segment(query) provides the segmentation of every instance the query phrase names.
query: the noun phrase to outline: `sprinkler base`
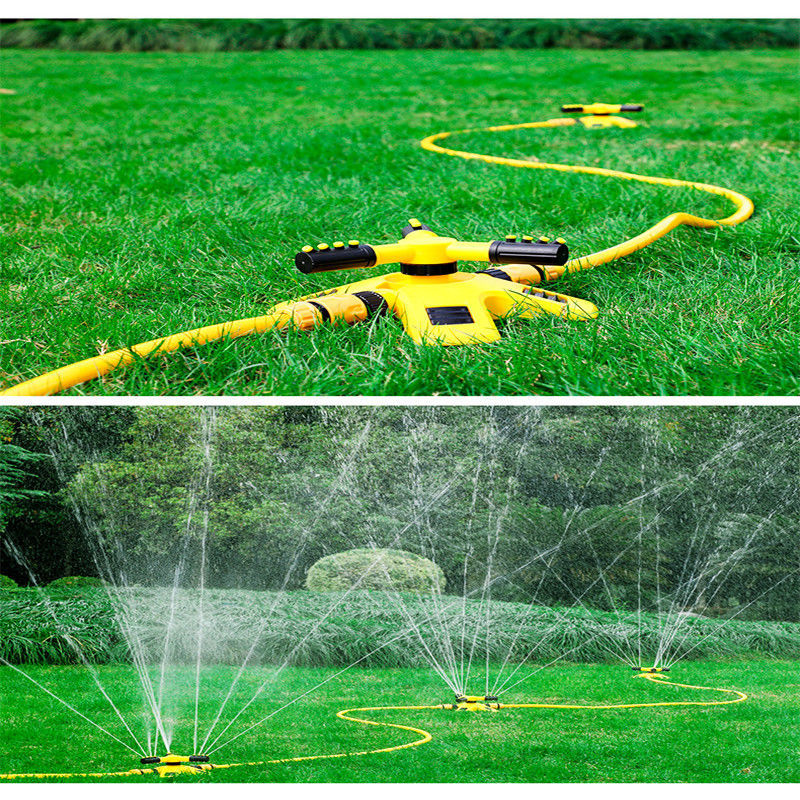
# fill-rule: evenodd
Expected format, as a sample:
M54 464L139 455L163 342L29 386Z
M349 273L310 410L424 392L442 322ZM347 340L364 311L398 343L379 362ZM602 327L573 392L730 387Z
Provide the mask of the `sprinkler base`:
M457 695L455 703L449 704L443 704L442 708L449 710L470 711L474 712L481 711L498 711L500 708L499 697L487 695L481 696L475 696Z
M632 667L634 672L649 674L664 673L671 671L669 667L644 667L640 666L638 667Z
M191 774L195 775L201 772L213 769L213 765L209 763L209 757L204 755L181 756L173 754L168 754L162 757L155 756L142 758L140 762L144 765L150 766L161 778L172 777L179 774ZM144 772L149 770L141 770Z

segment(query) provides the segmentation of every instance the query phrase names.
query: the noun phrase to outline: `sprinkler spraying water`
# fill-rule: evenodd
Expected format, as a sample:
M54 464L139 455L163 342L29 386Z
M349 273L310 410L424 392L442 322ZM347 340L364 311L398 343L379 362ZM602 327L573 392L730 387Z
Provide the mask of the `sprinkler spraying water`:
M441 707L452 710L476 712L481 711L497 711L500 709L499 698L491 695L481 695L477 696L465 695L457 695L454 704L446 704Z
M291 725L305 725L323 688L352 670L379 671L384 664L410 670L406 702L422 697L441 699L431 706L373 705L341 712L339 719L393 729L392 749L425 744L429 733L385 718L395 711L494 711L518 708L582 709L720 706L744 701L744 691L668 680L676 662L747 652L752 640L747 622L737 631L742 613L781 619L784 598L775 589L793 580L795 546L781 519L799 503L794 479L798 417L784 410L765 421L753 410L678 410L426 409L335 410L288 422L275 409L143 409L126 422L125 446L110 458L84 430L102 430L107 410L34 411L59 469L67 464L62 481L93 561L106 582L81 598L80 615L70 620L68 600L39 585L25 548L4 540L5 553L32 577L24 620L40 617L100 694L101 706L63 691L49 674L4 660L14 679L27 679L51 701L74 713L74 724L143 759L137 774L171 776L279 762L266 753L294 709ZM572 703L554 664L579 673L588 664L621 663L633 672L629 702L605 704L601 682L596 702ZM82 625L86 619L108 619L127 659L113 671L95 664ZM652 699L636 692L672 692L686 686L681 696ZM341 757L322 748L302 758ZM372 691L359 675L353 691ZM399 686L392 686L391 701L402 703Z

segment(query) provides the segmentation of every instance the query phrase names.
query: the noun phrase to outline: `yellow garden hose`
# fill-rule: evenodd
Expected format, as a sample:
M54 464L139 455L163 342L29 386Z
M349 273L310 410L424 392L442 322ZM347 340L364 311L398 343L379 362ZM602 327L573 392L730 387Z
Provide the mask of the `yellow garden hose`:
M214 768L229 768L243 766L257 766L315 760L341 758L393 752L426 744L432 740L432 735L423 729L396 723L381 722L350 716L355 712L395 710L438 710L440 706L421 705L417 706L388 706L366 707L342 710L336 713L337 718L368 725L393 728L413 732L421 736L411 742L377 749L283 758L266 761L250 762L243 762L219 765L214 765Z
M367 725L392 728L418 734L419 738L397 745L375 749L300 756L257 761L249 761L224 764L204 764L198 766L198 772L214 769L225 769L248 766L263 766L328 759L334 759L394 752L423 745L431 741L433 736L423 729L403 724L383 722L351 716L355 713L374 711L442 710L453 708L451 704L439 705L375 706L340 710L335 716L340 719ZM714 706L738 703L748 699L748 695L738 690L716 687L699 686L672 682L664 675L644 674L636 677L644 677L651 682L685 688L720 692L735 695L733 699L709 701L665 701L649 703L610 704L592 705L534 703L497 704L497 709L512 709L531 708L592 711L658 707L695 706ZM123 777L158 773L158 768L138 768L119 772L49 773L0 773L0 779L47 779L68 778Z
M107 374L120 367L126 366L138 358L144 358L156 352L166 353L224 338L234 338L252 333L262 333L276 326L275 314L207 326L153 340L80 361L44 374L0 392L0 396L42 396L51 395Z
M525 128L548 128L575 125L577 120L570 118L558 118L545 121L443 132L424 138L420 144L426 150L466 159L526 169L550 170L601 176L672 187L686 187L724 197L733 202L736 208L733 214L721 219L710 219L682 212L671 214L644 232L621 243L589 255L570 260L564 266L548 268L548 278L558 278L564 273L591 268L625 256L650 244L680 225L704 228L736 225L748 219L754 211L752 201L738 192L712 184L650 176L596 167L528 161L446 148L436 143L453 135L488 131L501 132ZM0 392L0 396L40 396L54 394L104 375L154 353L166 353L224 338L234 338L252 333L261 333L293 324L293 317L284 309L261 316L206 326L127 347L77 362L18 384Z
M704 228L716 227L722 225L733 226L744 222L752 215L754 208L752 201L744 195L729 189L711 184L667 178L649 176L603 168L521 160L446 148L435 143L452 135L490 131L498 132L529 128L543 128L568 126L578 124L574 118L555 118L547 121L506 125L439 133L423 139L420 145L426 150L470 160L479 160L489 163L528 169L535 169L595 175L673 187L687 187L724 197L733 202L737 209L734 213L722 219L710 219L681 212L671 214L639 235L614 246L580 258L570 260L561 270L560 274L591 268L628 255L652 243L680 225Z
M664 676L649 674L641 676L652 682L663 683L678 687L702 690L715 691L736 695L734 699L710 701L665 701L650 703L617 704L609 705L582 705L525 703L519 704L500 704L499 708L543 708L576 710L580 709L589 710L602 710L678 706L710 706L732 704L748 700L748 695L740 691L725 688L698 686L673 682Z
M262 766L318 760L343 758L393 752L426 744L432 740L432 735L423 729L396 723L379 722L350 716L355 712L398 710L425 710L440 709L441 706L421 705L417 706L389 706L356 708L341 710L336 714L337 718L363 724L398 729L419 734L419 738L399 745L369 750L354 751L281 758L268 760L240 762L225 764L199 765L198 772L210 769L224 769L247 766ZM47 773L0 774L0 779L36 778L40 779L57 778L114 777L154 774L159 771L155 768L137 768L119 772Z

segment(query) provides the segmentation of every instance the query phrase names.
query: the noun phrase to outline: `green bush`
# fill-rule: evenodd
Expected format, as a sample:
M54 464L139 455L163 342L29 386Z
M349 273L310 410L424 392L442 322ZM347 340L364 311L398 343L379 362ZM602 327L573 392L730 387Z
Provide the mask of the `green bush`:
M251 665L346 666L365 657L365 641L372 647L387 643L363 661L374 666L422 666L425 662L420 635L433 652L440 652L442 632L448 630L451 641L457 642L465 629L483 631L488 623L483 602L446 595L436 601L427 595L406 594L399 603L396 593L352 592L343 602L341 595L300 590L281 593L214 589L204 592L204 618L209 634L205 638L204 663L241 664L246 655ZM130 663L132 657L120 617L119 603L127 610L139 654L148 663L160 664L167 635L171 641L170 659L175 663L194 664L197 656L197 626L198 590L130 589L116 599L103 592L56 591L25 588L0 594L0 657L14 664ZM571 662L599 663L612 661L626 638L633 643L640 635L644 652L654 653L663 634L663 619L646 612L622 626L617 614L574 608L548 608L493 600L489 622L491 636L477 636L473 658L482 662L487 654L493 662L517 663L535 648L535 660L542 665L566 655ZM800 659L800 624L699 618L689 620L681 632L689 659L748 657ZM450 607L452 612L442 615L440 609Z
M0 27L2 47L45 48L93 51L218 51L296 49L472 49L532 48L655 49L732 49L798 46L798 22L793 19L352 19L104 19L62 20L20 20Z
M386 549L355 549L323 557L310 567L307 574L306 586L309 590L320 592L343 591L351 588L426 593L432 590L442 592L445 586L444 573L435 563L421 556L407 551Z
M0 574L0 589L10 589L17 588L18 584L14 580L8 576Z
M75 588L102 587L105 581L97 577L75 576L65 576L54 580L47 585L52 588Z

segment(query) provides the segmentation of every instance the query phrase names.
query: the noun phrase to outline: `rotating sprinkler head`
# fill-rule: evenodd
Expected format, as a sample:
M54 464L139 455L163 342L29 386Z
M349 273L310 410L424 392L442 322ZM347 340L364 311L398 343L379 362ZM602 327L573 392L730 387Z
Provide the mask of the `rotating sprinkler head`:
M640 666L636 667L632 667L633 671L639 673L649 674L660 673L665 673L670 671L670 667L645 667Z
M496 322L513 313L527 319L549 314L571 320L588 320L597 317L597 307L586 301L537 287L540 282L556 279L566 272L569 251L564 239L510 234L501 239L485 242L468 242L438 235L416 218L411 218L397 242L372 246L355 240L304 246L295 259L296 267L305 274L364 268L399 263L400 271L339 286L275 306L270 312L282 327L290 323L305 330L326 322L352 324L391 313L397 317L415 343L430 345L465 345L496 341L501 337ZM458 271L458 261L487 262L494 266L474 272Z
M488 695L480 696L469 696L457 693L455 703L449 704L444 704L442 708L450 710L473 711L471 712L484 711L498 711L501 707L497 696Z
M213 765L209 763L209 756L203 755L180 756L173 754L168 754L162 757L155 756L142 758L139 763L152 767L160 777L173 777L179 774L196 774L200 772L213 769Z
M614 116L620 112L625 113L643 112L644 108L641 104L616 104L594 103L592 104L576 104L562 105L560 110L564 113L575 113L588 115L579 118L579 122L588 128L599 128L614 127L629 128L637 126L635 122L624 117Z

